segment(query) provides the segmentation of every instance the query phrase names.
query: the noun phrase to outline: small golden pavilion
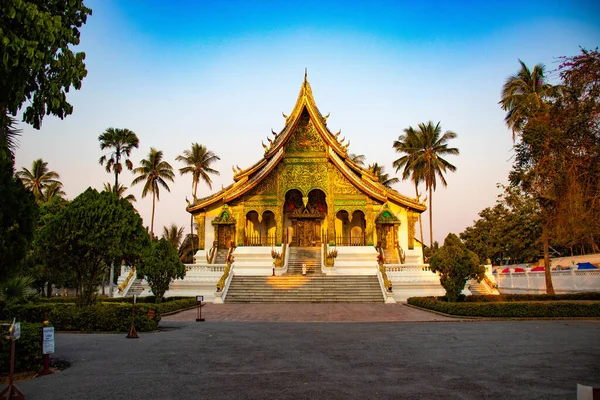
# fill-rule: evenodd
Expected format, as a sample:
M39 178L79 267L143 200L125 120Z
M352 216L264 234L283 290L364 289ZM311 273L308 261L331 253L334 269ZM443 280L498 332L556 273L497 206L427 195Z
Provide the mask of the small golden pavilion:
M323 116L317 106L305 74L296 103L289 116L285 115L285 126L279 133L273 132L264 145L264 156L254 164L245 169L234 168L234 182L216 193L195 201L186 208L193 216L198 228L200 251L216 247L220 249L243 246L278 246L285 242L291 246L308 247L319 246L324 243L337 246L380 246L384 249L395 249L404 254L421 254L421 243L415 240L415 222L426 207L416 199L405 196L390 188L383 186L372 172L351 160L348 153L349 143L339 137L340 132L334 134L326 127L329 115Z

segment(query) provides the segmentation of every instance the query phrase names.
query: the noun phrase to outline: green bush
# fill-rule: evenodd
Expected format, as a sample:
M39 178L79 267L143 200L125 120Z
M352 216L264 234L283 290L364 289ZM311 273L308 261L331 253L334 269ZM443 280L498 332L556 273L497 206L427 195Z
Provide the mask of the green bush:
M35 322L43 322L46 316L57 331L79 331L124 332L129 330L131 323L131 304L121 303L102 304L86 307L79 307L73 304L61 304L42 303L38 304L29 304L13 306L5 306L0 315L0 319L11 319L16 316L20 321ZM155 306L147 304L136 304L135 311L135 324L136 330L141 332L155 330L160 320L160 310ZM147 315L150 308L155 310L155 317L151 319Z
M465 316L488 317L515 318L530 318L547 317L551 318L564 317L600 317L600 301L594 301L580 302L572 300L556 301L519 301L497 302L475 302L471 301L459 302L447 302L435 297L412 297L407 300L408 304L452 315Z
M197 304L195 298L182 298L184 299L174 300L157 304L155 307L159 310L160 314L163 314L192 307Z
M41 368L42 346L41 347L42 335L42 324L34 324L21 322L21 338L15 341L15 372L36 371ZM9 372L10 364L10 353L11 341L3 338L8 332L8 326L2 326L0 333L2 336L0 339L0 373L4 374Z
M477 295L465 296L464 301L473 302L508 302L531 301L545 301L568 300L600 300L600 292L583 292L579 293L557 294L554 295L540 294L514 294L492 295Z

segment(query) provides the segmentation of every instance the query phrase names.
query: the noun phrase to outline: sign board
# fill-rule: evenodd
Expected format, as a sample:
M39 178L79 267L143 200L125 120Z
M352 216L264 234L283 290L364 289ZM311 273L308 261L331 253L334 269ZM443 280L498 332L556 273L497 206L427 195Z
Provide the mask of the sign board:
M55 352L54 337L54 327L44 327L43 329L43 333L42 350L43 354L52 354Z
M197 296L196 297L196 301L198 302L202 302L204 300L203 295L199 295Z
M133 297L133 304L136 304L136 294L134 294Z
M10 329L11 334L11 339L14 340L18 340L20 337L21 331L20 322L14 322L14 320L13 319L13 323Z
M156 314L155 313L155 309L149 308L147 314L149 319L154 319Z

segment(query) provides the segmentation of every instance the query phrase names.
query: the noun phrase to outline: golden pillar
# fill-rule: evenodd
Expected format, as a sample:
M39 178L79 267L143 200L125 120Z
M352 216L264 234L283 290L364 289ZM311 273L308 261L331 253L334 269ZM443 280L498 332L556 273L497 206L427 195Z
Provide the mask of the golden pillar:
M206 212L202 211L194 215L194 219L195 223L197 226L198 246L197 247L201 250L205 250L205 228Z

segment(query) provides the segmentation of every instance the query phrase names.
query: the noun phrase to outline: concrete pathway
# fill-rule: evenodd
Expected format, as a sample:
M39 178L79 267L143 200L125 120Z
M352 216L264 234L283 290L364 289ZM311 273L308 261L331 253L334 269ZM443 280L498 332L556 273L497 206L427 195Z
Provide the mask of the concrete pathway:
M408 322L441 321L457 321L461 318L446 317L438 314L417 309L401 304L384 304L344 303L302 303L264 304L224 304L218 305L207 303L202 306L202 317L207 321L222 322ZM197 314L196 308L194 309L163 317L162 321L195 321Z

